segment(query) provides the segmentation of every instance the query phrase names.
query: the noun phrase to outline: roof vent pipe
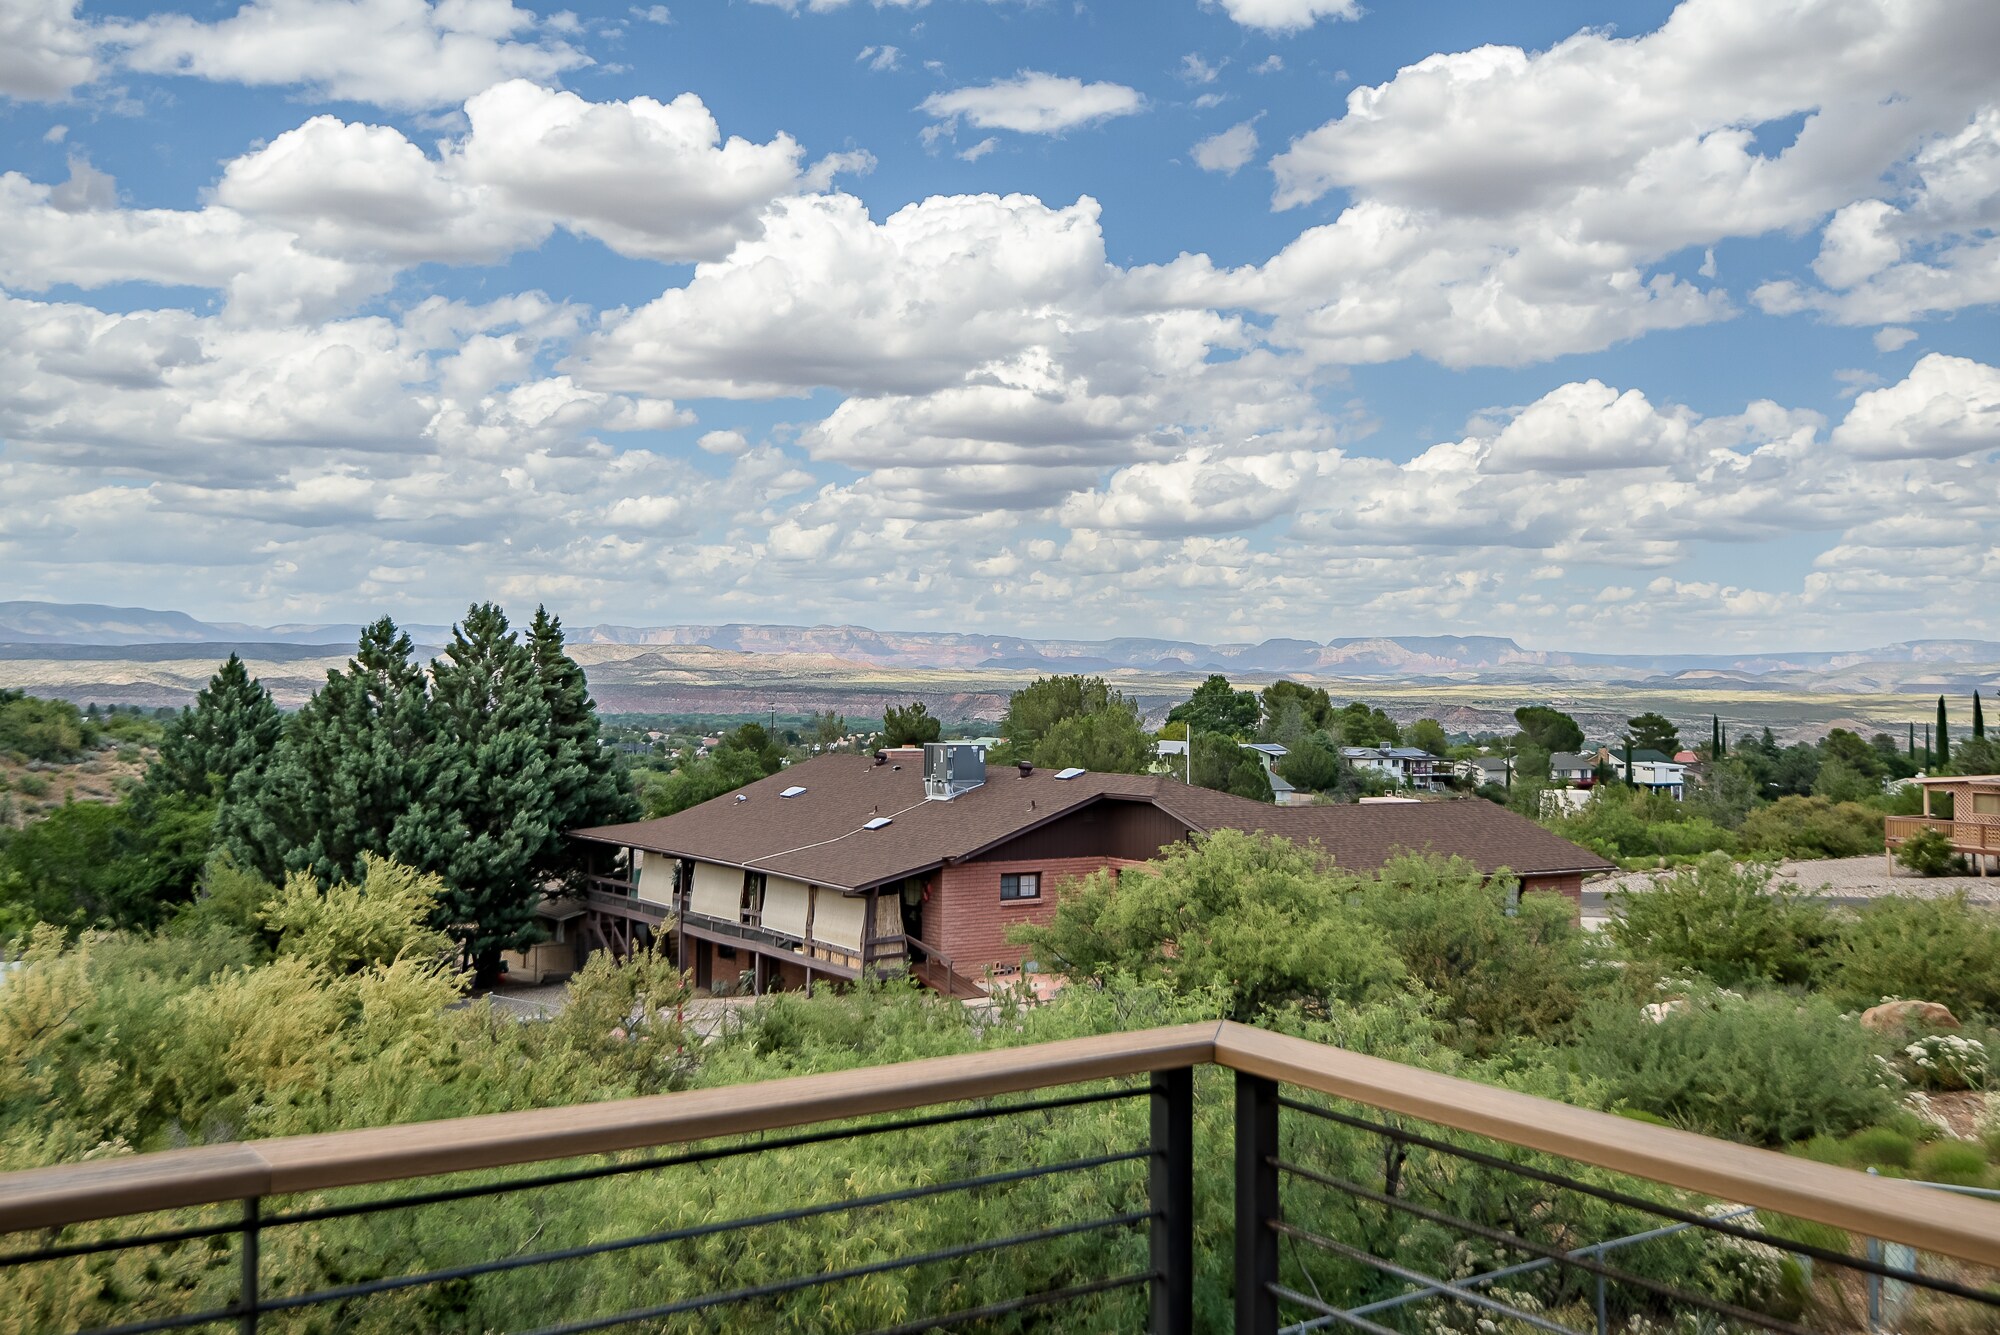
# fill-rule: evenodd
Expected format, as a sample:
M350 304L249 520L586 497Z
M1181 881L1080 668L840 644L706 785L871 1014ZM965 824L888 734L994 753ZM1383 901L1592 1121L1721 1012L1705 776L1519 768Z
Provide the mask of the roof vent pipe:
M1018 772L1020 777L1024 778L1029 777L1033 772L1034 766L1031 762L1023 760L1017 763Z
M873 754L874 765L881 766L886 764L888 759L886 751L878 750Z

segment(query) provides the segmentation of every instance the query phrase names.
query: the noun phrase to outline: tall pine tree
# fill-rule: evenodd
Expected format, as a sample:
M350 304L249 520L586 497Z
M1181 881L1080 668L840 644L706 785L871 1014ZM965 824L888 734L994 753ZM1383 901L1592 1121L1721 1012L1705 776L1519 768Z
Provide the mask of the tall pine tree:
M559 828L565 830L638 819L642 812L614 753L602 744L595 703L589 694L584 672L566 653L560 620L539 605L526 639L535 677L549 711L546 740L557 797L556 811ZM568 859L561 859L551 871L567 871Z
M1939 768L1949 765L1950 751L1947 729L1946 703L1944 696L1939 695L1937 705L1936 736L1936 762Z
M440 925L454 933L483 980L498 974L501 952L531 940L539 885L532 869L556 839L549 757L544 745L548 712L534 677L532 659L496 605L476 603L454 630L444 658L432 661L431 727L425 767L432 785L416 799L391 842L391 852L407 864L439 874L447 888L439 907Z
M367 627L347 668L329 672L326 683L292 720L263 774L230 794L225 820L229 846L240 862L274 881L291 870L306 870L325 885L341 879L358 884L365 878L364 855L392 852L397 828L432 783L426 768L434 759L423 669L414 661L411 639L385 617Z
M261 773L283 734L284 720L267 690L249 674L242 660L233 652L190 706L168 725L157 758L146 773L145 786L156 793L175 792L197 799L222 797L236 775Z
M1983 706L1980 693L1975 689L1973 703L1972 726L1972 735L1975 739L1984 740L1986 735L1983 713Z

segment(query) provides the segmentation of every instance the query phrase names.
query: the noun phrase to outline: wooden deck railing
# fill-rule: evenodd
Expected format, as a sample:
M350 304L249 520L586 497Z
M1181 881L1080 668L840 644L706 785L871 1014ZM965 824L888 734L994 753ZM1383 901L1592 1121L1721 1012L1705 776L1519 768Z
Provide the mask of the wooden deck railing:
M0 1234L43 1229L41 1248L0 1255L0 1266L33 1263L64 1252L62 1229L91 1221L242 1201L244 1220L208 1230L243 1236L244 1295L217 1315L254 1330L259 1312L307 1308L319 1294L259 1299L256 1234L305 1216L258 1215L265 1198L740 1137L1145 1075L1152 1085L1138 1087L795 1137L790 1144L1135 1096L1153 1100L1146 1207L1088 1225L1142 1226L1152 1233L1150 1270L1019 1298L1020 1306L1138 1284L1151 1287L1151 1330L1191 1330L1192 1071L1212 1064L1236 1073L1236 1329L1273 1332L1280 1301L1331 1314L1327 1302L1278 1281L1278 1240L1287 1236L1355 1253L1355 1247L1289 1223L1276 1185L1282 1173L1420 1214L1437 1212L1398 1195L1392 1171L1383 1194L1286 1160L1277 1135L1279 1107L1368 1129L1406 1148L1413 1144L1633 1205L1631 1196L1534 1168L1518 1154L1506 1162L1411 1132L1403 1118L1572 1162L1696 1193L1738 1207L1756 1207L1980 1267L2000 1269L2000 1205L1585 1109L1228 1022L1205 1022L728 1087L565 1107L151 1153L0 1175ZM1703 1215L1670 1203L1635 1202L1682 1224L1744 1237L1973 1301L2000 1304L1971 1281L1921 1274L1810 1247ZM1737 1308L1611 1268L1588 1249L1559 1251L1503 1233L1524 1251L1598 1275L1601 1329L1604 1276L1734 1314ZM845 1271L651 1308L652 1316L738 1302L847 1275ZM508 1266L566 1261L575 1250L329 1291L337 1298ZM702 1228L746 1226L955 1190L947 1184ZM1499 1300L1383 1262L1384 1271L1427 1286L1420 1295L1492 1306ZM1010 1171L960 1184L983 1189L1071 1165ZM754 1154L784 1141L765 1141L715 1153ZM1389 1118L1365 1121L1338 1110L1352 1104ZM664 1234L593 1247L653 1246ZM1082 1167L1134 1159L1130 1152L1082 1161ZM1473 1220L1462 1225L1485 1237L1496 1229ZM533 1189L532 1181L470 1191ZM1313 1103L1282 1095L1284 1089L1320 1097ZM591 1318L586 1329L634 1318ZM943 1252L906 1262L934 1265ZM1753 1321L1794 1332L1797 1324Z
M1947 836L1956 850L1962 852L2000 852L2000 824L1918 816L1890 816L1885 818L1885 840L1891 848L1925 829L1937 830Z

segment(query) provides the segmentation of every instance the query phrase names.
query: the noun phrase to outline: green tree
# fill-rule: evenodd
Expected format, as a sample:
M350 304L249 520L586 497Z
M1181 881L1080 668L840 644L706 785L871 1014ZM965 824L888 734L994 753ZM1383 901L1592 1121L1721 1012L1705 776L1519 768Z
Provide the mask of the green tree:
M892 747L920 745L938 740L941 734L941 721L931 716L923 702L913 702L905 707L889 706L885 712L884 723L884 745Z
M229 793L221 824L224 839L240 863L275 884L289 871L306 870L323 885L364 876L363 854L388 854L398 826L432 787L428 766L434 759L423 669L414 661L412 640L385 617L365 628L355 655L343 669L330 671L324 686L292 719L264 772Z
M1935 759L1937 766L1941 769L1950 764L1950 747L1945 696L1939 695L1936 708L1936 726Z
M1075 767L1106 773L1142 773L1148 768L1153 754L1135 706L1121 699L1103 709L1059 720L1038 742L1029 758L1037 765L1056 769Z
M551 750L551 713L529 649L519 641L497 604L474 604L454 630L444 658L432 662L430 718L422 769L429 781L388 837L388 853L413 868L436 873L444 887L438 911L483 979L497 975L502 952L529 943L535 932L535 908L564 836L558 801L573 798L582 778L582 763L573 746Z
M1985 775L2000 773L2000 748L1990 739L1977 737L1961 742L1954 750L1954 771L1962 775Z
M1325 688L1311 687L1289 680L1278 680L1259 692L1259 739L1292 746L1296 737L1325 729L1332 718L1333 708Z
M281 739L285 722L267 690L249 674L240 657L232 652L194 702L170 723L145 780L148 789L179 792L194 798L221 797L238 774L260 774Z
M1322 732L1315 732L1290 749L1276 765L1277 773L1295 788L1302 791L1323 793L1337 791L1349 773L1336 745Z
M716 749L710 756L688 762L646 793L645 813L649 818L670 815L723 795L766 776L758 754L726 745Z
M1627 720L1627 739L1632 750L1655 750L1670 757L1682 749L1676 725L1662 715L1655 712L1647 712Z
M1814 898L1775 885L1771 865L1739 865L1717 852L1656 882L1649 890L1614 893L1608 935L1632 957L1670 972L1695 969L1725 987L1754 982L1804 986L1812 982L1834 928L1830 912Z
M1980 692L1975 690L1973 698L1972 729L1972 738L1980 740L1984 740L1986 736L1985 723L1983 715L1983 707Z
M1399 727L1379 708L1371 708L1361 701L1352 701L1336 713L1335 720L1342 743L1353 746L1394 746L1400 739Z
M213 836L214 804L177 793L163 793L145 807L70 801L14 833L0 851L0 898L20 915L70 929L158 926L191 896Z
M85 749L86 722L75 706L66 701L41 699L13 691L0 692L0 753L11 753L29 761L63 761L73 759Z
M585 828L636 819L641 812L616 754L602 743L600 721L582 668L567 655L560 620L539 605L526 638L535 683L540 692L547 715L543 744L554 789L554 818L559 829ZM573 871L567 840L558 842L558 852L544 871Z
M1254 752L1248 750L1231 737L1215 733L1197 732L1192 741L1191 767L1193 785L1267 802L1274 800L1274 792L1262 763Z
M1863 802L1881 795L1882 787L1880 779L1863 772L1843 757L1833 756L1821 765L1811 789L1812 795L1836 802Z
M725 748L748 754L756 758L763 775L773 774L783 767L784 753L762 724L747 721L724 735L718 751Z
M810 725L812 738L823 750L838 744L849 734L844 717L830 709L823 713L815 712Z
M1028 946L1043 966L1078 980L1108 981L1122 975L1164 982L1183 994L1222 996L1232 1018L1248 1021L1278 1006L1301 1003L1320 1009L1379 998L1400 987L1406 974L1381 932L1349 903L1356 879L1325 868L1317 854L1280 839L1219 830L1196 843L1169 845L1149 867L1128 869L1117 880L1100 871L1066 888L1049 925L1015 927L1009 939Z
M1185 722L1193 733L1209 732L1236 738L1248 738L1257 725L1260 709L1258 696L1249 690L1234 690L1225 676L1219 673L1210 675L1194 692L1189 700L1173 707L1168 716L1169 722Z
M1409 744L1423 750L1434 756L1443 756L1448 752L1450 745L1442 725L1436 719L1422 718L1412 725L1409 735Z
M1516 709L1514 714L1522 738L1545 753L1581 751L1584 744L1584 734L1579 724L1568 714L1548 706L1533 705Z
M1010 759L1030 759L1042 738L1061 721L1071 717L1102 712L1118 702L1122 708L1125 699L1101 678L1072 675L1041 678L1012 694L1000 729L1006 740Z

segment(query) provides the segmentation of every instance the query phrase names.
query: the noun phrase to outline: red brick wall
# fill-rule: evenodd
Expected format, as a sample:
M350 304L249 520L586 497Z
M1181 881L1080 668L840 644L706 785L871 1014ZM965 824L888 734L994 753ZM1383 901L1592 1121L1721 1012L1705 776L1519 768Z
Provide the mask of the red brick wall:
M963 863L945 867L933 880L931 900L924 905L925 937L951 958L960 973L976 979L994 965L1019 966L1025 951L1006 941L1006 929L1021 922L1045 924L1054 917L1058 882L1080 877L1107 866L1137 865L1133 860L1102 857L1082 857L1024 861ZM1037 900L1000 900L1000 876L1033 872L1041 875L1041 896Z
M1565 875L1526 876L1522 878L1522 893L1545 892L1559 893L1580 907L1583 877L1579 872Z

